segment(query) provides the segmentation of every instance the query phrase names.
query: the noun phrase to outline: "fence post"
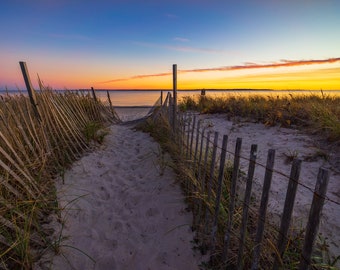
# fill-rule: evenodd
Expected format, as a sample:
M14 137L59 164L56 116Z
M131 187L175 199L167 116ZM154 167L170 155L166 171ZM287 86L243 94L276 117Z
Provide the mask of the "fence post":
M95 101L96 102L97 102L97 98L93 87L91 87L92 94Z
M308 223L307 223L305 236L303 249L301 255L300 261L299 270L303 270L307 269L310 265L311 261L311 256L315 239L317 234L320 221L320 217L324 203L326 193L329 180L329 173L326 169L320 168L319 171L315 188L312 204L310 209Z
M163 103L163 90L161 90L160 103L162 104L160 104L162 107Z
M215 132L214 135L213 149L212 154L210 168L208 183L207 187L208 191L207 201L207 206L205 210L205 233L209 232L208 231L208 226L209 220L208 222L209 216L209 204L211 203L212 191L212 183L214 175L216 158L217 152L217 148L219 132Z
M224 244L222 258L223 262L227 261L226 260L230 241L230 236L232 228L235 204L236 192L236 184L238 177L239 170L240 156L241 148L242 144L242 140L241 138L237 138L236 142L235 151L234 161L232 175L230 193L229 208L229 212L228 216L229 216L227 223L227 228L224 239Z
M28 71L27 67L26 62L21 61L19 62L23 76L25 83L29 96L30 101L33 107L33 110L38 120L41 120L41 118L37 108L36 94L34 89L33 89Z
M189 156L190 160L191 160L193 153L192 154L193 150L193 145L194 135L196 124L196 115L194 115L192 128L191 132L190 143L190 151Z
M261 201L258 218L258 224L255 239L255 243L253 259L251 270L255 270L258 269L259 259L260 261L261 245L263 237L267 206L269 197L269 192L272 178L275 156L275 150L269 148L268 152L266 168L264 179L263 188L261 199Z
M176 131L176 127L177 123L176 123L177 105L177 65L175 64L173 64L173 129L174 133Z
M195 174L196 175L197 175L196 170L197 155L199 143L200 135L200 128L202 120L200 119L199 119L197 124L196 133L196 138L194 154L193 171Z
M275 259L273 270L278 269L280 264L282 264L282 259L287 241L287 236L289 228L296 194L298 183L301 167L301 163L302 161L298 159L294 159L293 162L290 175L289 182L286 195L284 208L282 216L281 221L280 229L278 237L277 248L278 253Z
M203 152L204 136L205 132L205 128L203 128L202 133L200 145L200 152L198 162L197 180L200 187L199 191L198 191L203 197L204 193L204 182L202 178L201 180L201 171ZM198 223L202 217L202 198L200 198L198 202L199 203L198 208ZM197 225L196 223L196 227L198 227Z
M215 205L215 209L213 225L212 230L212 254L211 258L213 259L214 257L213 255L215 251L216 236L217 232L218 223L218 219L220 208L220 203L222 190L224 174L225 164L227 145L228 137L229 136L225 135L223 137L221 154L220 161L218 179L218 186L216 196Z
M257 156L257 145L253 144L252 146L251 144L250 158L247 177L246 184L246 189L244 197L243 206L242 220L240 232L239 248L238 253L238 270L242 270L243 268L244 261L243 260L243 252L245 241L245 239L247 224L249 208L249 202L250 204L252 186L255 169L256 160Z
M113 116L115 116L114 113L114 112L111 100L109 91L107 89L107 96L109 103L111 112Z
M187 147L186 152L186 159L189 159L190 142L190 129L193 121L192 120L192 115L191 115L189 116L188 117L187 132L186 141L187 139L186 149Z

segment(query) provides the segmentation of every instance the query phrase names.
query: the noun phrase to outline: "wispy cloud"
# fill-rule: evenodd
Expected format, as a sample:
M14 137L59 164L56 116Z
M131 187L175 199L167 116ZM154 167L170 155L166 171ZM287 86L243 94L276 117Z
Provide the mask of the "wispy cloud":
M255 69L276 68L287 67L300 66L309 65L324 64L331 63L340 62L340 57L338 58L333 58L317 60L281 60L280 62L276 62L268 64L244 63L246 64L242 65L230 66L225 66L214 68L199 69L185 70L182 71L183 73L188 72L199 72L220 71L227 71L238 70Z
M166 17L171 19L175 19L179 17L177 15L168 13L169 14L165 14Z
M181 37L175 37L174 40L176 41L185 42L189 42L189 39Z
M77 40L90 40L90 38L86 36L75 34L68 34L70 35L62 34L52 33L48 35L50 37L60 39Z
M200 48L188 46L184 46L168 45L143 42L134 42L134 44L145 47L158 48L159 48L176 51L187 52L191 52L210 53L223 53L226 51L213 49L207 48Z
M105 81L99 83L112 83L117 82L126 81L134 79L142 79L152 77L157 77L168 76L172 74L171 72L166 72L168 73L149 74L143 75L139 75L133 76L126 78L121 78Z
M179 73L194 73L201 72L224 71L242 70L253 69L277 68L286 67L300 66L309 65L329 64L333 63L340 62L340 57L336 58L323 59L309 60L282 60L278 62L267 64L245 63L244 65L228 66L219 67L213 68L191 69L183 70L178 70ZM168 76L172 75L171 71L166 73L160 73L152 74L138 75L126 78L121 78L105 81L100 83L110 83L130 80L135 79L142 79L152 77L157 77Z

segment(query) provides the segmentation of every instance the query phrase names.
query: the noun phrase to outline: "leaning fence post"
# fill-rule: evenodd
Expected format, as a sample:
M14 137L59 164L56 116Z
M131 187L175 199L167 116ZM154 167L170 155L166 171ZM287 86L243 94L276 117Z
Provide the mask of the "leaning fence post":
M194 173L196 172L196 168L197 156L199 141L200 137L200 128L202 120L200 118L197 123L196 132L196 138L195 145L194 156L193 169Z
M107 89L107 96L109 103L111 112L113 116L115 116L112 104L109 91Z
M274 263L273 270L279 268L280 262L283 256L285 248L287 241L287 236L289 228L296 194L298 183L301 167L301 163L302 161L298 159L294 159L293 162L290 175L287 191L285 201L284 208L281 220L280 230L278 235L277 250L278 253Z
M21 61L19 62L24 79L27 90L29 95L30 101L33 107L34 112L38 120L41 120L40 115L37 108L37 103L35 90L33 89L29 75L27 67L26 62Z
M177 105L177 65L175 64L173 64L173 123L172 121L173 126L173 130L174 132L176 131L176 127L177 123L176 123Z
M95 101L96 102L97 102L97 98L93 87L91 87L92 94Z
M220 161L218 179L218 184L215 203L215 209L213 225L212 230L212 250L211 248L212 254L211 258L215 257L213 255L215 251L216 236L217 232L218 223L218 219L220 208L220 204L222 189L224 174L225 164L227 145L228 137L229 136L225 135L223 137L221 154Z
M257 154L257 146L258 145L255 144L251 145L250 158L247 177L246 184L246 189L244 197L243 206L242 220L240 232L239 248L238 253L238 270L242 270L244 262L243 257L243 252L244 248L248 217L249 207L251 197L251 193L253 180L255 169Z
M219 133L217 132L214 133L214 138L212 154L210 166L210 170L209 175L207 186L207 206L205 210L205 233L209 232L208 231L209 219L209 204L211 203L212 191L212 183L214 175L215 170L215 166L217 151L217 146Z
M227 228L224 239L224 244L222 258L223 262L225 262L230 242L230 235L231 233L233 220L235 204L236 192L236 187L238 176L239 171L240 155L242 143L242 138L237 138L236 142L233 169L231 182L230 195L228 216L229 216L227 223Z
M319 171L315 188L312 204L310 209L308 223L307 223L305 236L303 248L301 255L300 261L299 270L303 270L307 269L310 265L311 261L311 256L315 239L317 234L320 221L320 217L324 203L328 184L329 180L329 173L326 169L320 168Z
M196 115L194 115L192 128L191 132L190 145L190 149L189 156L190 160L191 160L193 153L192 154L193 150L193 141L194 135L196 124Z
M261 201L258 218L258 222L256 234L255 239L255 245L254 250L253 261L251 269L254 270L258 269L259 259L260 261L261 245L263 237L267 206L269 197L269 194L271 183L273 171L275 156L275 150L269 148L268 152L266 168L261 199Z

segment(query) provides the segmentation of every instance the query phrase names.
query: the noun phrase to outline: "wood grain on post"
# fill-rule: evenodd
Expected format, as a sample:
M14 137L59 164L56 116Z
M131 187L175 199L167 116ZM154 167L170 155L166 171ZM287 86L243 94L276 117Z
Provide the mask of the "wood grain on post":
M243 252L244 248L246 231L248 218L249 206L251 197L251 193L253 180L255 169L257 154L257 145L253 144L251 147L250 154L250 158L247 177L246 185L246 189L244 197L242 219L240 233L239 247L238 254L238 270L242 270L244 261L243 260Z
M274 264L273 269L278 269L281 263L287 241L287 236L290 225L293 208L300 174L301 166L302 161L298 159L294 159L291 170L285 201L281 222L277 245L277 252L280 257L276 257Z
M325 197L329 180L329 173L326 169L320 168L319 171L315 188L312 204L310 209L308 223L307 223L305 236L303 248L301 255L300 261L299 270L304 270L309 268L311 261L311 256L313 249L314 242L317 235L319 225L321 217L321 214L325 199Z
M266 168L264 179L263 188L261 199L261 202L259 210L258 219L257 229L255 239L255 245L253 255L253 261L251 269L255 270L259 268L258 264L260 259L261 247L263 236L266 217L267 206L268 202L271 183L273 171L275 156L275 150L269 148L268 152Z

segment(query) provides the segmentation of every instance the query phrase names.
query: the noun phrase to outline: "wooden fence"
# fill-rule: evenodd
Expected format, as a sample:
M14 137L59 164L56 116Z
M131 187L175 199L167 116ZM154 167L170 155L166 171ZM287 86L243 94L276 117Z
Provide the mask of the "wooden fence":
M196 115L178 112L174 113L176 109L172 95L169 92L162 106L152 118L156 122L160 120L169 122L173 132L172 138L178 146L183 158L179 162L190 172L186 175L182 175L184 183L184 188L192 208L194 216L193 227L197 233L197 240L201 249L209 249L211 259L215 267L237 266L237 269L275 269L291 267L295 263L295 269L308 269L312 264L311 260L313 247L317 234L329 178L328 170L320 168L316 182L313 200L309 213L308 221L303 239L301 235L296 240L304 244L292 243L293 237L289 232L296 191L299 184L299 177L301 166L301 160L295 159L292 164L289 178L289 182L279 228L270 223L266 218L269 193L274 172L275 150L271 149L268 152L262 193L260 202L252 202L251 194L255 168L258 164L256 162L257 145L252 145L248 160L249 166L245 176L240 172L240 155L242 143L242 138L237 138L233 160L226 161L228 136L224 134L222 144L218 146L218 137L221 135L216 132L208 132ZM237 183L242 176L246 178L246 186L242 196L236 192ZM285 258L285 252L293 250L300 257L292 263L289 258ZM273 233L277 235L277 239L273 239ZM266 226L270 229L265 231Z
M275 155L275 150L271 148L268 152L261 198L257 203L251 196L255 168L260 165L256 162L257 154L257 145L252 145L248 159L249 164L247 172L240 172L240 155L242 144L242 138L237 139L232 159L226 160L228 136L224 134L222 144L218 146L218 137L221 135L216 132L209 132L195 114L183 113L177 111L176 103L172 94L168 93L162 105L152 118L155 123L161 119L168 122L171 127L171 139L179 148L180 155L183 159L177 160L187 173L181 174L182 183L194 216L193 221L193 228L196 232L198 245L204 252L210 251L210 261L216 269L231 267L231 269L289 269L310 269L312 265L312 255L326 193L329 176L328 170L320 168L316 183L311 206L309 212L309 216L304 235L302 230L293 235L290 229L292 213L299 180L301 165L301 160L297 159L293 160L289 177L287 177L289 182L279 228L266 219L269 194L272 180L275 175L274 165ZM238 188L242 183L243 178L243 192L237 192Z
M49 239L50 235L44 228L43 224L47 222L49 214L58 210L58 206L55 198L53 181L56 176L62 176L67 166L80 157L83 152L89 149L89 144L96 129L95 125L103 125L119 121L108 107L96 101L91 96L68 92L56 93L40 84L40 91L33 91L25 62L20 62L29 95L0 96L0 234L0 269L31 269L32 263L48 245L53 245L54 239Z

